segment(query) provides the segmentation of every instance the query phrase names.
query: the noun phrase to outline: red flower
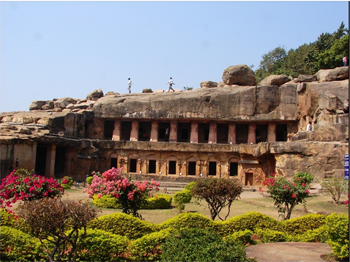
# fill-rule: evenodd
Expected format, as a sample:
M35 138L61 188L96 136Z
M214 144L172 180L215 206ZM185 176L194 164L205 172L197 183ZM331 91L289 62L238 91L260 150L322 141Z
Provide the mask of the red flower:
M297 194L293 193L291 197L295 199L296 197L297 199Z

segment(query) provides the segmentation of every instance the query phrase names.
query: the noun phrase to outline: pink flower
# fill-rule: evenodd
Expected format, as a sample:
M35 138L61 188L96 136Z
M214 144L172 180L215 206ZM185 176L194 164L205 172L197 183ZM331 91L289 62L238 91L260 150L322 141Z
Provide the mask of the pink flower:
M297 199L297 194L293 193L291 197L295 199L296 197Z

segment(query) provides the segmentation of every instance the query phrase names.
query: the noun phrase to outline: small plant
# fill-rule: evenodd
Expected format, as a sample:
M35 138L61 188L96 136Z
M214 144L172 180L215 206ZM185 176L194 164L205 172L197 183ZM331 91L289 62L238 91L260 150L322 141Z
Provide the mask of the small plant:
M175 205L178 209L180 213L185 209L185 204L190 202L192 198L192 195L190 191L186 189L183 190L178 192L174 195L174 201Z
M77 247L78 239L83 237L86 231L87 223L91 220L96 217L96 210L90 207L89 203L71 201L67 200L63 201L59 198L46 198L38 200L32 201L27 201L20 204L18 208L18 213L26 222L30 229L30 233L34 236L38 238L48 251L47 256L50 261L64 261L62 260L74 261L77 254ZM83 232L79 230L84 229Z
M68 176L64 176L62 180L59 182L61 182L61 186L65 189L69 189L73 186L74 182L73 178Z
M323 189L330 195L335 204L339 204L340 203L340 199L343 194L347 192L348 184L347 180L346 180L342 177L334 177L327 179L323 180L321 184Z
M10 206L14 203L20 200L26 201L30 201L48 197L54 197L62 195L64 190L57 180L53 178L47 178L42 176L36 175L25 176L21 172L19 176L14 169L8 176L3 179L0 185L0 207Z
M220 220L225 220L229 216L232 203L242 192L242 185L238 179L209 178L200 178L197 182L193 188L192 191L193 196L199 199L204 199L207 203L210 211L211 217L214 221L217 216ZM225 217L221 218L220 213L224 207L228 207L228 211Z
M298 174L293 177L293 182L283 177L276 178L272 177L265 180L263 184L267 186L270 197L274 200L274 204L278 209L280 216L285 220L290 218L293 210L295 206L301 203L305 203L306 199L309 195L309 191L311 180L309 175L302 174Z

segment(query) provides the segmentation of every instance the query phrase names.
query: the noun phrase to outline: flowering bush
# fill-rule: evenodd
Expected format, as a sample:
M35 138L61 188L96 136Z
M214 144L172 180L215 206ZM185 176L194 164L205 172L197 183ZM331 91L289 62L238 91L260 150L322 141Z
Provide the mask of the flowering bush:
M36 175L24 176L16 174L16 170L14 170L6 177L2 181L0 185L0 207L10 206L14 203L20 200L28 201L35 200L47 197L53 197L61 195L65 189L53 178L47 178L42 176Z
M88 189L88 193L91 198L96 194L100 197L107 195L117 198L121 205L123 213L131 214L137 217L142 217L138 212L142 205L144 205L148 196L153 189L158 190L159 183L154 181L150 182L146 181L142 182L138 181L134 182L125 177L121 175L120 169L113 168L106 171L100 176L94 175L91 185L89 185Z
M290 218L292 213L293 208L297 205L301 203L305 203L306 196L307 198L309 194L310 182L311 184L312 180L309 175L305 176L305 174L298 174L294 176L292 181L288 180L283 177L276 178L272 177L266 179L266 180L262 183L268 187L268 192L273 199L275 205L278 209L279 214L283 217L284 220Z
M65 189L69 189L73 186L74 182L73 178L68 176L64 176L62 180L60 180L60 182L61 186Z

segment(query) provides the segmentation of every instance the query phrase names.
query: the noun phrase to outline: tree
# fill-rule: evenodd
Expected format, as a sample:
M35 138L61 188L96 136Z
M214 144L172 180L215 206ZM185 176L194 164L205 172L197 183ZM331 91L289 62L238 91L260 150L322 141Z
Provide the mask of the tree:
M41 243L45 246L48 251L48 257L49 261L74 261L77 254L77 244L79 237L81 240L86 233L86 228L89 221L96 217L96 210L92 208L88 202L79 202L67 200L63 201L59 198L45 198L39 200L23 202L18 208L18 214L23 218L30 229L30 233L39 239Z
M287 54L285 49L281 47L276 47L278 48L273 49L263 56L259 66L259 69L255 72L258 79L260 80L271 74L281 67L281 65L286 57Z
M293 210L295 206L301 203L304 203L309 194L310 183L312 182L313 176L307 173L299 173L294 176L292 182L284 177L275 178L271 177L266 179L263 184L267 186L270 197L274 200L274 204L277 208L280 215L284 220L290 219Z
M208 178L202 178L197 181L192 190L193 196L199 199L203 199L207 202L210 212L212 220L215 220L216 217L219 217L219 219L224 220L229 216L232 203L241 194L242 190L242 185L238 179ZM228 212L224 218L220 217L220 213L224 207L228 207Z
M327 179L323 180L321 184L323 189L330 195L335 204L339 204L341 196L346 192L348 187L347 185L347 181L342 177L334 177Z

